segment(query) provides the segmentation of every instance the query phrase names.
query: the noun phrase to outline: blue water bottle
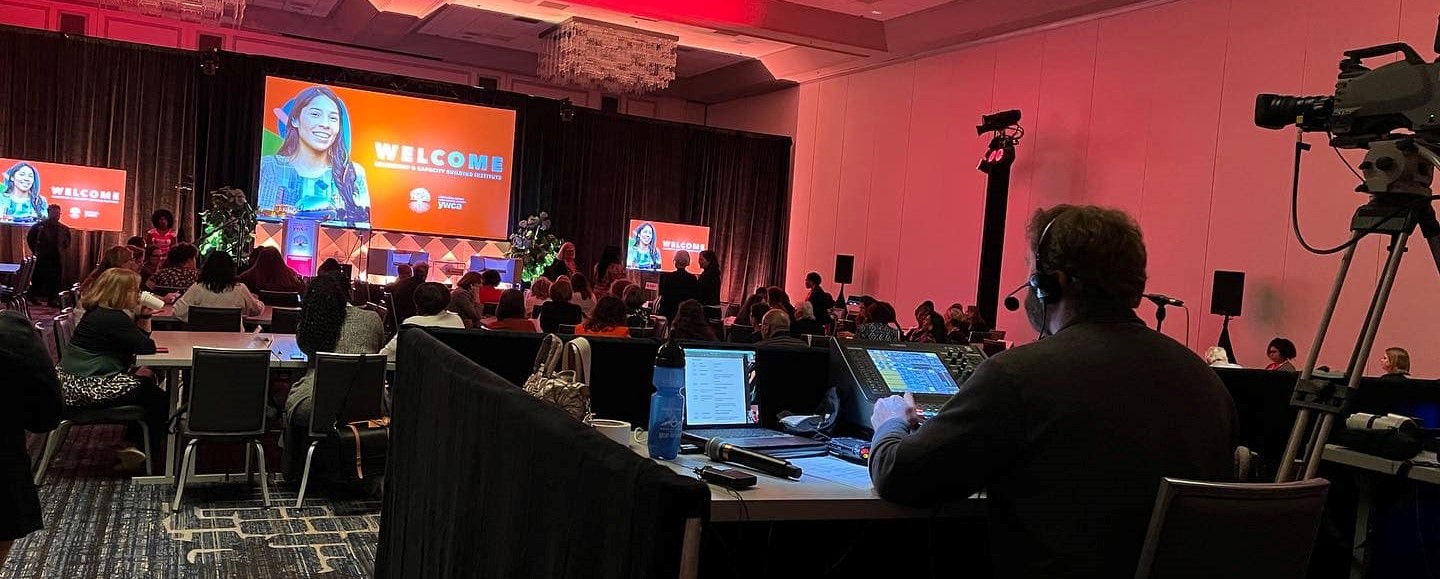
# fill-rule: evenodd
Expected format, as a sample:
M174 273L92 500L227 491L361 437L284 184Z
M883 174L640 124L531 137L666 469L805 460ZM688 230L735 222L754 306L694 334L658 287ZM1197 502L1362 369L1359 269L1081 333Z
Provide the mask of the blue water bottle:
M653 376L656 391L652 396L648 429L648 451L651 458L669 460L676 458L679 452L685 415L685 362L683 349L673 340L669 340L658 349Z

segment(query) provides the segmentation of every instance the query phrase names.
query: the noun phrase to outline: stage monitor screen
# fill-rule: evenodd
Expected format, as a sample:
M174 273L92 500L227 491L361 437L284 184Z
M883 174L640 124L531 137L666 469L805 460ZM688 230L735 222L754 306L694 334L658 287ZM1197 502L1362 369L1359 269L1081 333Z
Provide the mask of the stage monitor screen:
M268 220L307 219L333 226L459 237L505 239L508 234L516 111L266 77L260 166L256 189L258 217Z
M701 271L698 258L701 251L708 249L709 237L709 227L636 219L631 219L629 225L625 246L627 250L626 267L631 270L652 271L668 271L673 269L673 258L676 251L685 250L691 255L691 261L686 270L698 275Z
M126 171L120 170L23 160L0 158L0 211L0 223L23 225L30 225L46 218L48 205L53 204L60 206L62 222L74 229L105 231L122 231L125 205Z

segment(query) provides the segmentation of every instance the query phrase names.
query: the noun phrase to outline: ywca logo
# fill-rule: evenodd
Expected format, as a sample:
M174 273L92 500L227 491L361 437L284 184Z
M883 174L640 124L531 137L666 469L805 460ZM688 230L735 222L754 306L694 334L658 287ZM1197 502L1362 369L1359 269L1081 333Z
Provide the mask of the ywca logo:
M76 206L71 206L68 211L69 217L72 219L77 219L81 218L82 214L82 210Z
M430 192L423 187L412 189L409 194L409 202L408 207L413 213L422 214L429 211L432 198Z

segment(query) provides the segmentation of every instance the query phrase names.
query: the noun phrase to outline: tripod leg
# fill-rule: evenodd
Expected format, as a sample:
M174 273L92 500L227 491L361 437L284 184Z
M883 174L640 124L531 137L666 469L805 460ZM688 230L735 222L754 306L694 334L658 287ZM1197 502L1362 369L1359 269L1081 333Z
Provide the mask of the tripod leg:
M1332 319L1358 244L1353 244L1345 250L1317 331L1300 376L1301 381L1311 377L1317 362L1320 350ZM1310 411L1303 409L1297 413L1297 418L1277 469L1276 482L1290 482L1295 480L1296 468L1295 460L1300 453L1301 445L1306 441L1309 425Z

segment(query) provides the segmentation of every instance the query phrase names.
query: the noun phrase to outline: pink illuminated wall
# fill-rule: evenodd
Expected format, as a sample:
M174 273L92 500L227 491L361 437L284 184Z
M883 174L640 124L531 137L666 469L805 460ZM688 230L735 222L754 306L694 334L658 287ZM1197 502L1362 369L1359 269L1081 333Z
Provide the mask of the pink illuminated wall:
M1288 230L1288 194L1294 133L1260 130L1251 123L1255 93L1327 94L1333 91L1336 63L1345 49L1405 40L1429 55L1440 0L1182 0L1111 17L1024 35L851 75L802 84L797 90L795 169L787 289L799 296L805 271L817 270L829 278L836 252L857 255L857 280L848 292L873 294L894 302L905 318L919 301L974 303L984 180L974 166L986 143L972 129L980 113L1020 107L1027 133L1012 182L1002 287L1007 292L1027 276L1022 226L1033 209L1058 203L1095 203L1125 208L1142 223L1150 251L1150 289L1189 301L1188 328L1186 311L1171 309L1165 332L1197 349L1216 343L1220 319L1208 314L1211 271L1218 269L1246 271L1245 315L1231 324L1241 364L1259 365L1268 339L1284 335L1308 350L1338 258L1307 255ZM1440 309L1432 306L1440 280L1427 252L1417 247L1404 264L1377 346L1409 347L1419 375L1440 375ZM1333 245L1346 237L1349 216L1362 200L1353 191L1355 180L1318 136L1308 138L1319 146L1307 157L1301 192L1301 224L1313 244ZM1363 244L1321 362L1343 367L1378 272L1383 249L1375 239ZM1024 340L1031 334L1020 315L1003 312L998 324ZM763 103L749 99L731 106L738 110ZM1140 307L1141 316L1152 321L1153 305Z

